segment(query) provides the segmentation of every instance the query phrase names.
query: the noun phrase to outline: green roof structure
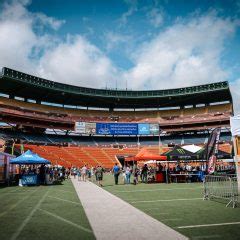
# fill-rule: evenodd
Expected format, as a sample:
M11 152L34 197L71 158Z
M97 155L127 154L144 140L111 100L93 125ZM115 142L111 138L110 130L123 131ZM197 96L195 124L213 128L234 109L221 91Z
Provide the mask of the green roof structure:
M115 108L129 108L133 109L138 108L149 108L180 107L188 105L207 104L221 102L232 102L232 98L228 83L227 81L181 88L162 90L144 90L140 91L126 90L120 90L98 89L82 87L59 83L34 76L8 68L3 67L0 79L0 93L9 95L11 97L21 97L27 99L32 99L38 102L46 102L67 105L106 108L114 109Z

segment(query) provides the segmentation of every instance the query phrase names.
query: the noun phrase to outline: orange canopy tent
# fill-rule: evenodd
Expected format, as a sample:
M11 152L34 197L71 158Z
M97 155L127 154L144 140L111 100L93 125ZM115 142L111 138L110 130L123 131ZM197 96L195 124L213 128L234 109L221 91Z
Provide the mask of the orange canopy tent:
M125 161L136 161L153 160L159 160L163 161L168 159L167 158L166 156L163 156L155 154L149 152L145 149L144 148L140 150L139 153L138 153L134 156L125 158Z

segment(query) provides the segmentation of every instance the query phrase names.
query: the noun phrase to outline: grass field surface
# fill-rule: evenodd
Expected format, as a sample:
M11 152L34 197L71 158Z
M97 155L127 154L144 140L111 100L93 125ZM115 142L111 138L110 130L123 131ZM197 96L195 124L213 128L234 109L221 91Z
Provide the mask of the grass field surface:
M126 185L120 184L116 186L112 175L105 174L103 184L103 188L134 206L147 214L169 226L192 239L240 239L240 208L226 208L224 203L202 200L203 194L203 188L201 183L180 184L150 184ZM0 188L0 239L5 240L56 239L60 240L65 239L71 240L78 239L95 239L93 232L80 202L77 196L71 181L67 179L62 185L31 187L12 187Z
M156 219L171 227L192 239L240 239L240 208L225 207L225 204L221 202L209 201L203 200L203 183L193 183L151 184L125 185L121 184L116 186L112 175L106 174L103 181L104 189L108 191L129 203Z
M66 239L70 240L79 239L95 239L94 235L87 219L85 213L72 184L70 180L65 180L62 185L30 187L12 187L0 188L0 239L3 240L40 240L44 239L49 240L53 239L61 240Z

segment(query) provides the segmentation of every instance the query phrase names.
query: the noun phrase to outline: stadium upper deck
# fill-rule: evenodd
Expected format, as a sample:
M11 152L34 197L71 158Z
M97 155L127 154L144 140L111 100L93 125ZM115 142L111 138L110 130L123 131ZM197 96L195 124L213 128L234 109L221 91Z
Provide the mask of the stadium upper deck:
M162 90L133 91L125 90L117 90L97 89L74 86L51 81L27 74L4 67L2 70L2 75L0 78L0 93L6 94L10 96L10 98L19 97L36 100L37 103L45 102L56 103L64 105L73 105L91 107L107 108L111 109L118 108L131 108L129 109L144 108L182 107L189 105L208 104L220 102L227 102L232 103L232 98L228 83L229 82L220 82L202 85L183 88Z

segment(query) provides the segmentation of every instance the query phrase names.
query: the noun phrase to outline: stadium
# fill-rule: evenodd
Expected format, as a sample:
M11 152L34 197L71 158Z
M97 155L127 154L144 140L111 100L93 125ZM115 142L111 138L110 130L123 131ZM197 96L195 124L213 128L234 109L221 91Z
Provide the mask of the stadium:
M1 128L1 135L10 152L14 141L16 152L22 143L25 149L30 149L44 157L51 160L53 164L68 167L76 166L81 167L85 164L94 167L100 162L105 168L112 168L117 160L116 155L130 156L137 153L139 148L146 147L154 153L159 153L159 139L165 146L177 144L205 144L212 128L220 127L223 129L222 138L222 147L231 153L230 117L233 113L233 107L231 93L227 82L222 82L177 89L146 91L130 91L84 88L58 83L3 67L2 72L0 89L1 93L1 121L7 124Z
M220 82L183 88L161 90L141 91L88 88L62 84L8 68L3 66L0 80L0 115L1 125L0 132L2 152L8 156L18 156L29 150L50 161L51 167L69 169L69 174L73 174L73 186L67 179L63 184L57 185L53 194L43 202L55 207L63 209L61 217L51 206L46 209L33 210L30 214L45 214L61 221L54 227L49 228L60 238L66 233L61 231L61 237L56 233L63 223L65 228L73 228L73 240L80 234L83 239L106 238L107 227L112 228L110 219L105 226L94 225L88 212L84 213L79 213L83 222L76 223L73 205L78 204L75 191L86 192L91 197L88 187L80 186L74 175L75 169L82 169L85 165L89 169L96 169L101 165L105 170L103 188L109 192L166 225L156 226L160 232L164 231L163 239L186 239L185 236L192 239L203 239L207 236L210 240L223 236L233 239L239 236L232 223L221 224L228 214L234 226L238 221L238 209L230 216L229 208L224 209L224 203L211 202L211 209L208 201L203 201L202 173L206 170L208 156L199 153L208 150L213 129L221 129L221 135L217 143L218 157L215 168L219 174L235 174L235 169L233 161L228 161L233 158L233 146L230 128L230 118L233 114L233 104L232 97L228 82ZM136 161L140 169L147 163L151 170L146 181L153 184L137 184L137 190L128 188L127 184L112 185L112 176L108 173L116 165L124 169L129 165L133 167ZM14 187L10 192L5 189L2 195L3 201L7 201L7 196L12 192L21 193L18 186L14 186L19 180L15 178L19 173L20 169L10 167L9 162L1 167L1 179ZM47 195L45 188L30 190L24 190L24 196L35 205L36 199L40 199L41 194ZM228 192L212 192L226 204L235 207L237 200ZM12 210L23 213L14 206L21 205L23 199L16 194L12 199ZM204 209L208 209L214 217L216 211L222 211L217 224L215 218L209 221ZM39 218L35 225L53 226L44 216ZM12 239L31 237L29 233L16 231ZM91 204L91 200L80 198L84 209L89 207L98 212ZM159 239L159 235L154 230L145 232L153 239ZM209 199L210 195L212 186L205 188L204 198ZM6 239L11 236L11 232L5 230L3 235ZM164 169L159 172L155 172L159 162ZM140 161L136 160L141 153L147 154ZM120 215L117 225L121 225L124 216ZM43 237L43 227L36 230ZM110 207L112 199L104 199ZM224 184L230 183L228 178L224 177ZM193 209L184 213L180 209ZM190 152L193 147L200 151ZM156 161L160 156L164 161ZM35 193L35 201L30 195ZM68 216L67 208L73 216ZM96 181L90 178L89 184ZM77 211L83 211L80 205ZM192 225L192 221L196 221L197 225ZM34 221L29 224L34 228ZM93 195L97 191L94 186ZM101 192L101 198L106 197ZM7 211L2 212L6 217ZM137 229L141 228L138 222ZM127 239L133 239L127 235ZM12 223L18 224L17 220Z

